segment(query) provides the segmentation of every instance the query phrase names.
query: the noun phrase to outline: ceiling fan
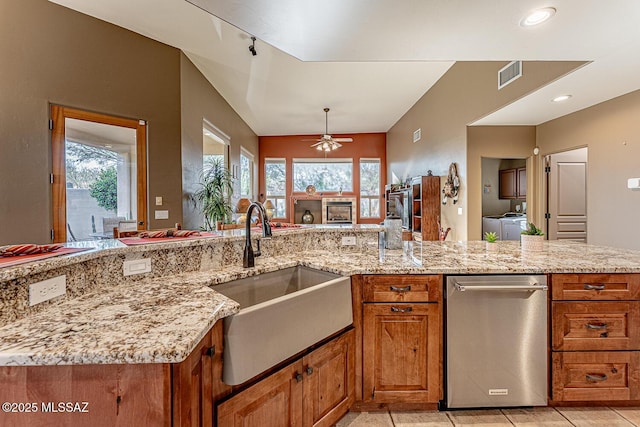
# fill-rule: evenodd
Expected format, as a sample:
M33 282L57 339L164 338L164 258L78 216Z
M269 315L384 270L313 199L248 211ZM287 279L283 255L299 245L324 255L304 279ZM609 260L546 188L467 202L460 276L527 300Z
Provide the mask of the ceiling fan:
M328 112L331 110L328 108L324 108L325 116L326 117L325 124L325 134L322 135L320 139L311 141L317 141L310 147L315 147L317 150L326 152L334 150L341 147L343 145L340 143L353 142L353 138L334 138L328 134ZM308 139L303 141L309 141Z

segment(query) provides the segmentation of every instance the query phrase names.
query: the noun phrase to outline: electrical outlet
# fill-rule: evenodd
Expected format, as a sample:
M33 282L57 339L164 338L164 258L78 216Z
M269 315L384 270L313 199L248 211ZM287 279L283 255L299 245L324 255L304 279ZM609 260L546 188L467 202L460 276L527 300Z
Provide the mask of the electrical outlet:
M457 210L458 215L462 215L463 214L463 210L462 207L459 207Z
M143 259L124 261L123 266L123 275L128 276L138 274L148 273L151 272L151 259L147 258L143 258Z
M62 296L66 294L66 275L56 277L29 285L29 305L32 306L59 296Z
M343 237L342 238L342 246L355 246L356 244L356 237L354 236L345 236Z
M156 210L154 211L155 215L155 219L169 219L169 211L167 210Z

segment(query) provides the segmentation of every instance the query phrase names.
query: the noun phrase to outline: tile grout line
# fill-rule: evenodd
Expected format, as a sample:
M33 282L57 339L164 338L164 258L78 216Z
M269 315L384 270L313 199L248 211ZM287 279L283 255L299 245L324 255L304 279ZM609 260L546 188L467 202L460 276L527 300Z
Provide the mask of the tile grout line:
M619 416L622 417L625 421L629 422L632 426L637 427L639 426L633 422L625 417L625 416L616 410L616 408L611 407L607 407Z
M554 412L555 411L561 416L569 422L569 424L570 424L575 427L577 425L570 420L561 412L555 407L553 407Z
M503 411L503 409L499 409L500 413L506 418L511 425L516 426L516 425Z

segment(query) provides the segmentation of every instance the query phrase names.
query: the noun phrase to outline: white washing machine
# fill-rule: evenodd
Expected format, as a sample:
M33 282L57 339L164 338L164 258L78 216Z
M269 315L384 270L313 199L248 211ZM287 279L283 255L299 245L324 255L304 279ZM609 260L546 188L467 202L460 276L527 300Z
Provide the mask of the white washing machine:
M522 215L518 216L506 216L502 215L500 216L487 216L483 217L483 241L485 232L493 232L497 234L499 240L520 240L520 235L521 231L526 229L527 223L526 216Z

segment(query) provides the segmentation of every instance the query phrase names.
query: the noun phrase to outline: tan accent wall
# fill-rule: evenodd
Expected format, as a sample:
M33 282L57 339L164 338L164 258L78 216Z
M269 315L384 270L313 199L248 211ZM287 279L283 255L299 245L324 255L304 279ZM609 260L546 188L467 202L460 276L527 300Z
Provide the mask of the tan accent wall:
M532 157L536 141L536 128L532 126L469 126L467 130L467 156L468 178L468 240L475 240L480 239L482 234L482 197L483 193L482 162L482 157L498 159L503 158L516 159ZM527 209L530 211L532 199L530 195L534 187L533 170L527 161ZM491 189L497 194L500 189L496 186ZM508 211L510 204L507 200L505 207Z
M457 162L461 181L460 196L457 204L448 203L442 207L442 222L444 227L453 227L448 240L463 240L480 237L475 228L473 236L469 235L467 226L468 218L477 215L477 204L480 200L479 172L470 178L467 162L467 125L564 75L581 66L584 62L524 62L523 67L523 76L501 90L497 91L497 72L507 62L457 62L449 70L387 133L387 181L391 183L393 174L402 180L411 176L424 175L430 169L436 175L445 176L440 182L445 183L448 167L451 162ZM413 131L422 128L422 139L417 144L412 142ZM468 199L471 190L479 193L471 199L476 207L472 212ZM458 215L458 208L462 208L462 215Z
M588 224L587 229L588 243L635 249L640 249L640 227L638 227L638 217L640 213L640 190L627 190L627 179L640 177L640 91L636 91L589 108L537 126L537 143L543 155L585 146L588 148L587 207ZM538 200L543 200L544 192L541 188L537 193Z
M49 180L51 169L50 138L48 124L50 103L148 121L148 180L150 197L161 195L170 214L170 220L154 221L150 210L150 227L161 227L182 220L180 143L180 52L176 49L107 23L43 0L2 1L0 8L0 154L0 244L21 242L48 243L51 226L51 191Z
M207 120L230 137L230 164L239 167L241 146L254 155L254 194L258 194L258 173L259 145L257 136L199 71L186 55L180 53L180 75L182 122L182 165L183 195L183 224L184 228L198 229L202 224L201 215L190 200L188 196L198 188L199 175L202 169L203 143L203 119ZM239 180L234 182L234 200L238 199L240 191Z

